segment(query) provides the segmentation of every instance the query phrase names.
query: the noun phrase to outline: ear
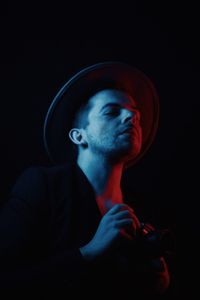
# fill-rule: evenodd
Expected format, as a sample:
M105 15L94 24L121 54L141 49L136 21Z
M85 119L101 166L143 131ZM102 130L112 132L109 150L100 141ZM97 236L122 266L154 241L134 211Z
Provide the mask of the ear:
M81 129L76 128L72 128L69 132L69 137L74 144L79 145L86 146L87 144L87 143L84 138L83 135L83 133Z

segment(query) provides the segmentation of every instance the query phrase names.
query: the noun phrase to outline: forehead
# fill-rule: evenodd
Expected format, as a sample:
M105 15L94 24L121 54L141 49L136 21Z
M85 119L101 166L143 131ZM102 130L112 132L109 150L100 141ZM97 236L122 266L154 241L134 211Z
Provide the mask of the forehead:
M115 89L106 89L102 90L93 95L89 100L89 101L92 105L92 110L96 110L95 111L100 109L105 105L112 102L123 106L125 107L132 106L136 107L136 103L132 97L128 93L124 91L120 91Z

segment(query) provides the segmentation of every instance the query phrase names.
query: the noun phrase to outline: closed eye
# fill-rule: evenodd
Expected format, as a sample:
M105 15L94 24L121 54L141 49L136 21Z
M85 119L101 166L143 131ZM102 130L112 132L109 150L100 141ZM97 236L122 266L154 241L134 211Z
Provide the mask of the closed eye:
M118 115L119 114L119 110L110 110L112 111L108 111L103 114L107 115Z

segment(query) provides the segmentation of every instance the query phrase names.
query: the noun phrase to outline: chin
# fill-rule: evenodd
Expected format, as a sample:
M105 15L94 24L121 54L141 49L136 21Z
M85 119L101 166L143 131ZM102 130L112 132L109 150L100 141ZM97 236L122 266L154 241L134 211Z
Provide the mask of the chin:
M141 145L140 145L136 144L138 145L133 145L133 146L128 152L126 157L126 161L132 160L136 158L140 153L141 151L141 147L142 149Z
M132 160L137 157L140 153L141 147L137 147L139 146L129 149L131 148L125 148L121 149L116 153L115 157L117 161L126 162L130 160Z

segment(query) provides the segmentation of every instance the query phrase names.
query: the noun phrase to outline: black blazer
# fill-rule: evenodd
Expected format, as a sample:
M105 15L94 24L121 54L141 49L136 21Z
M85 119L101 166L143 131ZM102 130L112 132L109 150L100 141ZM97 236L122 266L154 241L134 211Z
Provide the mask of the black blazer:
M95 232L101 217L98 208L94 199L94 192L86 177L80 168L75 164L66 164L53 167L45 167L37 166L26 169L17 180L10 193L9 198L1 210L0 219L0 259L1 269L0 273L1 285L13 286L33 282L53 282L61 280L69 281L73 281L73 275L77 278L85 268L85 264L79 250L80 246L86 244L91 239Z
M61 293L66 300L66 291L74 294L78 291L93 298L91 286L98 289L98 294L105 298L105 292L108 298L121 295L125 297L125 288L129 295L134 287L134 296L139 286L137 280L137 264L138 258L133 259L134 255L131 248L127 248L125 244L110 256L91 264L85 262L80 252L79 248L89 242L95 234L102 216L96 203L94 191L87 178L76 163L72 163L51 167L36 166L28 168L21 174L11 190L9 197L1 211L0 218L0 288L19 289L34 291L43 290L46 297L54 292L61 298Z

